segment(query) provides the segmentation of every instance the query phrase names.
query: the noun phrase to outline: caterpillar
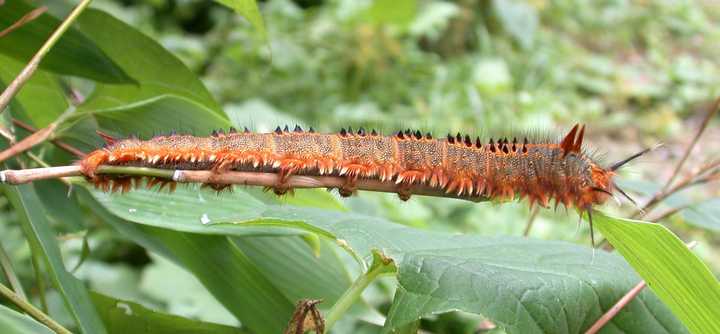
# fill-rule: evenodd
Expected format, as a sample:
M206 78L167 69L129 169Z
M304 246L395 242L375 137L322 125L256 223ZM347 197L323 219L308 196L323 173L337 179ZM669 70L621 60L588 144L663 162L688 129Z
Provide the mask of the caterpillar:
M311 127L307 132L297 125L294 129L278 127L271 133L259 133L231 128L229 132L215 131L208 137L172 134L156 136L148 140L141 140L135 137L120 140L101 134L107 143L106 147L93 151L80 161L82 173L98 186L107 189L128 191L130 187L129 179L95 174L100 165L149 167L178 170L209 170L219 173L235 170L273 172L278 174L280 181L274 187L276 194L283 194L289 190L284 184L291 175L340 176L346 179L345 184L339 189L342 196L349 196L356 192L355 184L359 178L369 178L394 183L400 198L405 201L411 197L411 185L421 184L460 195L500 199L527 198L531 206L538 204L547 208L550 201L590 213L593 205L603 204L616 191L633 201L613 180L618 168L648 151L646 150L604 168L583 149L585 127L577 124L559 141L502 138L485 142L478 137L473 140L469 135L451 135L436 139L429 133L406 130L387 137L374 131L343 129L333 134L316 133ZM152 178L148 185L169 183L174 187L172 180ZM220 192L230 185L207 184ZM107 183L115 181L111 188Z

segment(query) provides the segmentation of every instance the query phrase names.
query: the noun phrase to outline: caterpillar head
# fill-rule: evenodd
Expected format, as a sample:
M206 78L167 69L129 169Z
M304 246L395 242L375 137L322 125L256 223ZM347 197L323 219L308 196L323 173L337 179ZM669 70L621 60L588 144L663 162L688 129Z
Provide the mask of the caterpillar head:
M634 205L638 206L634 199L631 197L621 188L614 182L613 178L617 175L616 171L631 161L641 156L658 147L658 146L651 148L647 148L615 163L606 168L595 165L592 168L592 179L593 183L592 192L592 204L600 204L604 202L609 198L615 198L614 193L615 191L619 193Z
M645 149L626 158L612 164L605 168L593 162L590 164L591 172L591 183L588 187L590 191L583 191L576 203L578 207L586 208L596 204L601 204L605 202L610 198L617 199L613 192L618 192L636 206L637 204L633 199L615 183L613 179L617 175L616 171L631 161L658 147L658 146ZM585 127L576 124L559 144L565 155L572 153L581 154L584 131Z

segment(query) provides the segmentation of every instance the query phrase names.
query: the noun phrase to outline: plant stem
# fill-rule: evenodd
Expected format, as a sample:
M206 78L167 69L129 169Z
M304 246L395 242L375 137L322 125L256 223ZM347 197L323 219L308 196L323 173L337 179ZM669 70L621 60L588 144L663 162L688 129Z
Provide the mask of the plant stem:
M38 67L44 57L57 42L64 33L86 8L92 0L81 0L80 2L51 35L35 54L28 63L13 81L9 84L4 92L0 96L0 113L3 112L11 100L19 90L30 78Z
M331 329L334 324L356 301L362 294L369 284L373 282L379 275L389 272L394 266L393 261L376 263L380 261L374 261L374 262L370 269L355 280L348 290L340 297L328 312L325 321L326 334Z
M533 207L531 214L527 221L525 229L522 236L526 237L528 236L535 220L539 212L539 207L535 206L537 207Z
M681 159L676 166L671 176L668 180L661 192L665 192L668 190L679 173L690 154L693 149L694 148L707 127L710 121L715 114L720 108L720 98L717 98L708 111L700 126L690 144L686 149Z
M0 244L0 265L10 285L17 295L23 300L27 301L28 299L18 278L14 270L13 269L11 260L4 248Z
M86 154L80 150L59 140L55 139L49 140L58 147L82 159ZM39 131L30 125L23 122L17 119L13 118L13 124L29 132L34 133Z
M278 173L232 171L220 173L208 170L178 170L122 166L105 166L99 167L96 173L104 175L143 176L157 177L182 183L188 182L273 187L281 183ZM8 170L0 171L0 182L10 184L21 184L39 180L73 176L83 176L81 166L74 166L66 166L17 170ZM342 188L346 182L346 178L338 176L293 175L288 178L283 185L289 188ZM488 200L479 196L458 195L454 193L448 193L441 189L419 184L413 184L409 189L412 194L439 197L457 198L474 202L478 202ZM384 182L372 179L359 179L356 184L358 190L398 193L398 186L392 182Z
M21 298L11 290L4 285L0 284L0 293L7 298L21 309L26 312L34 318L45 325L49 328L55 332L59 334L73 334L61 325L56 322L46 314L36 308L31 304Z

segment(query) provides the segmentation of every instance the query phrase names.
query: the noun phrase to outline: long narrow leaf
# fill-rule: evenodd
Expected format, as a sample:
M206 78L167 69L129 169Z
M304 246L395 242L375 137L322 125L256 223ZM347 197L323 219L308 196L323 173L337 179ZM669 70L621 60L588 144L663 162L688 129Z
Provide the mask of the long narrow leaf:
M2 189L19 215L24 233L34 253L39 251L53 283L62 296L66 306L80 330L84 333L100 334L105 333L105 329L93 306L88 293L82 282L78 280L67 271L62 260L61 254L53 232L46 217L44 208L31 184L13 187L2 184Z
M662 225L609 217L595 211L593 215L595 225L632 266L655 293L693 333L720 333L720 284L707 267L680 239Z

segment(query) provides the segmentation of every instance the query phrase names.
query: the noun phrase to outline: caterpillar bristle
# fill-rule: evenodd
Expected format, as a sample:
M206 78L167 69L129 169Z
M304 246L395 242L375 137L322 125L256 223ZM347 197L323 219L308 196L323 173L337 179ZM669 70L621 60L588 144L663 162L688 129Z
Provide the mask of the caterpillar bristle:
M123 176L96 175L97 168L102 165L130 166L169 169L210 170L219 174L229 171L269 172L278 174L278 184L271 187L274 192L289 193L293 190L283 183L295 175L346 177L343 193L349 196L355 192L354 183L361 179L370 179L396 187L399 195L406 199L410 197L414 186L419 185L437 189L456 196L506 199L527 198L531 205L548 206L550 201L584 210L589 206L605 203L614 189L634 203L632 199L612 181L616 169L648 151L641 152L605 168L595 163L592 158L582 152L585 126L575 125L561 141L531 141L526 137L490 137L486 145L478 135L474 139L468 134L449 134L444 138L434 138L431 132L407 129L398 131L394 136L381 136L374 128L369 132L362 126L355 132L352 127L342 128L337 134L316 134L312 126L306 131L297 123L291 131L289 125L276 127L272 133L252 133L246 126L240 135L235 127L230 127L226 136L224 130L213 130L211 136L202 138L190 136L156 138L144 141L131 138L122 143L114 138L105 140L109 145L106 149L94 151L80 162L82 172L100 189L111 192L132 190L146 180L146 187L161 190L174 189L176 183L167 179L152 177L146 179ZM227 185L208 184L203 186L223 190ZM551 169L566 166L562 173L556 173ZM562 161L570 152L576 155ZM540 169L531 166L545 166Z

